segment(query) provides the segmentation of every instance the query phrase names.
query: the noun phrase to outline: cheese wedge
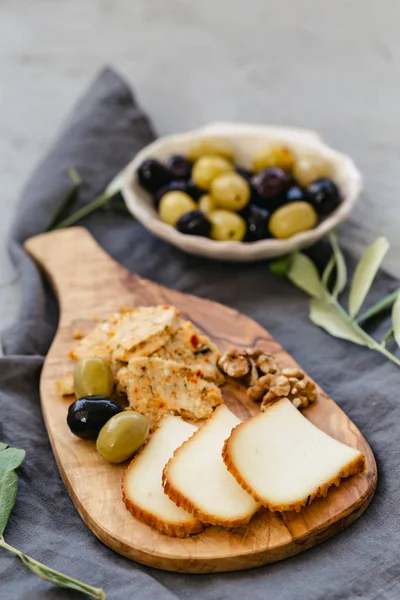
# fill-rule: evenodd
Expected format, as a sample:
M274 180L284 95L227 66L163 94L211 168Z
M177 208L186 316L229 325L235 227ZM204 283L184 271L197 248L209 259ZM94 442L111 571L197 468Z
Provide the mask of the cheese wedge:
M339 486L341 478L350 476L363 470L365 466L365 458L362 453L335 440L308 421L291 403L288 399L283 398L253 418L238 425L224 445L223 458L228 469L244 489L265 506L274 511L300 510L302 506L308 505L316 496L326 496L330 485Z
M196 431L196 427L175 416L167 415L161 421L158 429L152 435L142 451L133 459L125 473L122 484L123 500L127 508L137 519L170 536L185 537L202 531L203 527L201 523L195 516L176 506L165 494L162 485L162 475L164 467L176 449Z
M165 492L171 500L206 523L230 527L234 527L248 522L260 506L237 482L227 469L222 458L222 450L225 440L230 436L232 429L241 422L226 406L220 405L214 412L210 419L189 439L177 449L164 470L163 481Z

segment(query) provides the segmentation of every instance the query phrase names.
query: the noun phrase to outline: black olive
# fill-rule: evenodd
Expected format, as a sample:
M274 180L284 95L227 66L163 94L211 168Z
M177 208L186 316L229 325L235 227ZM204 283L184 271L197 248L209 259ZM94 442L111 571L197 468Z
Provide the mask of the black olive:
M96 439L103 425L114 415L122 411L122 408L104 396L88 396L79 399L69 406L67 421L69 428L73 434L83 439Z
M178 179L187 180L191 177L192 164L187 158L179 155L173 155L168 159L167 163L167 167L169 170L173 179Z
M341 201L339 190L335 183L329 179L325 178L320 178L311 183L307 190L310 202L311 202L319 215L325 216L333 212L339 205Z
M284 170L277 168L269 168L263 170L251 178L251 185L261 199L267 201L280 195L287 190L292 182L291 178ZM269 203L264 203L267 208Z
M285 202L287 203L299 201L309 201L309 198L307 192L303 188L298 185L294 185L287 190L285 194Z
M268 226L270 216L270 212L264 208L254 205L249 205L246 217L247 227L247 232L244 241L251 242L256 241L270 237Z
M176 225L177 230L181 232L181 233L206 237L210 237L211 227L211 223L207 218L204 213L198 210L194 210L187 213L180 217Z
M162 163L155 159L146 159L139 167L137 173L138 179L141 186L150 193L154 194L158 189L170 182L171 178L171 175L166 167Z

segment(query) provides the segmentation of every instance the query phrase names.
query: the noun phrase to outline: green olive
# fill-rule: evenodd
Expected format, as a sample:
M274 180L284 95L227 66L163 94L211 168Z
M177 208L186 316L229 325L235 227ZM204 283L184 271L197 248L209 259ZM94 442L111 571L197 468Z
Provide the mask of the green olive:
M92 357L79 360L76 366L74 374L74 388L77 398L81 398L87 396L93 396L98 395L108 397L112 394L114 386L113 376L109 365L105 360L99 357Z
M317 224L317 214L312 205L307 202L301 201L297 201L282 206L273 213L269 221L269 228L271 233L275 238L282 239L288 238L300 232L312 229Z
M149 432L149 427L146 418L140 413L130 410L126 410L110 418L102 428L97 438L96 446L97 450L104 459L111 463L119 463L123 462L135 454L147 439Z
M314 155L307 155L299 158L295 164L293 170L293 174L295 178L301 186L305 187L309 185L318 178L330 178L332 175L332 167L328 160L316 154Z
M205 214L207 216L209 216L215 209L216 211L217 205L215 200L210 194L206 194L202 196L201 196L199 200L199 210Z
M250 199L250 187L247 181L237 173L233 172L229 172L218 176L211 182L211 192L219 208L236 211L242 210L248 203Z
M246 224L243 218L239 215L233 212L226 210L217 210L212 212L209 218L212 227L211 230L211 238L217 241L242 241L246 233Z
M261 146L254 156L254 171L259 172L268 168L279 168L285 171L291 171L295 163L295 157L292 151L286 145L272 145L268 146Z
M170 225L175 226L180 217L187 213L196 209L196 205L192 198L186 193L179 191L172 191L163 195L160 201L159 208L159 213L161 220Z
M197 142L193 143L189 151L188 156L189 160L193 161L193 162L197 160L201 157L206 155L211 156L220 156L229 160L232 161L234 160L234 153L232 147L226 142L222 140L203 139L199 139Z
M233 164L225 158L218 156L214 156L203 156L196 161L192 170L192 179L197 186L205 190L209 190L212 182L215 177L229 171L233 171Z

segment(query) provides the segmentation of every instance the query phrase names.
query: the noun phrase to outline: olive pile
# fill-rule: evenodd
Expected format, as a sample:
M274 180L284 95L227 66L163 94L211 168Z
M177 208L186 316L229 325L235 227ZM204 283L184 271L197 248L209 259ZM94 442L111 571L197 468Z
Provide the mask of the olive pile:
M97 450L106 461L113 463L120 463L133 456L145 442L150 432L146 418L141 414L131 410L124 410L117 404L110 399L114 387L113 378L109 365L102 359L98 357L81 359L76 366L74 377L74 389L78 399L69 407L67 419L68 426L73 434L83 439L97 440L96 445Z
M165 165L156 159L146 159L138 169L137 175L140 185L152 196L161 220L174 227L182 233L206 237L219 241L242 241L251 242L272 237L280 239L288 238L297 233L314 228L320 219L334 211L339 205L341 200L338 188L331 178L331 164L319 155L296 156L291 149L283 145L260 146L253 159L253 171L235 166L233 149L223 140L199 140L190 150L188 156L171 156Z

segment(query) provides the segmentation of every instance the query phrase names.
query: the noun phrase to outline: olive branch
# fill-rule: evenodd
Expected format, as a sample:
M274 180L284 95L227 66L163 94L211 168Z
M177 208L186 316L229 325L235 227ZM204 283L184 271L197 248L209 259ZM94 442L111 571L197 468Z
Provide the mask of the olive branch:
M385 237L380 237L368 248L356 267L349 291L348 312L338 301L347 284L347 271L346 264L335 235L331 234L330 239L332 254L321 278L314 263L304 253L298 253L276 260L269 265L274 274L287 276L292 283L310 296L310 308L309 317L312 322L322 328L332 336L343 339L368 348L383 355L399 367L400 359L386 347L392 340L400 347L400 288L379 301L361 315L359 314L381 264L389 248L389 244ZM365 331L362 327L368 320L391 308L391 325L382 340L378 341Z

